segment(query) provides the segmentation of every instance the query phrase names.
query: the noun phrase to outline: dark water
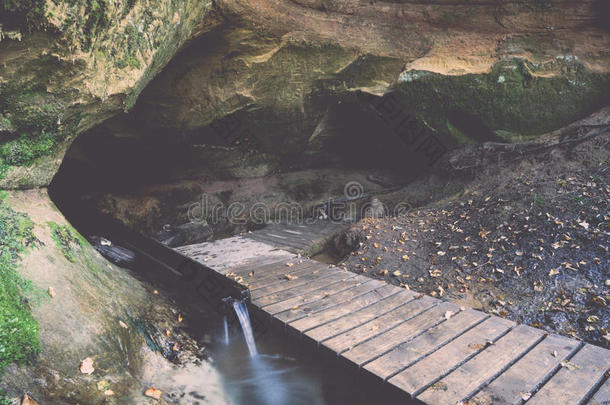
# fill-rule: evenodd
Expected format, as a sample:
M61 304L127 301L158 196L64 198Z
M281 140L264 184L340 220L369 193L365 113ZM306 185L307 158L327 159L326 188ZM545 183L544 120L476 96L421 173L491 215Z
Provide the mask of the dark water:
M256 335L256 343L258 355L251 356L238 321L229 322L229 345L225 343L224 329L222 320L216 328L217 332L211 350L213 363L223 377L225 389L230 400L237 405L326 405L405 404L409 402L390 391L389 386L366 378L365 374L355 369L351 369L331 356L326 357L300 339L272 329Z

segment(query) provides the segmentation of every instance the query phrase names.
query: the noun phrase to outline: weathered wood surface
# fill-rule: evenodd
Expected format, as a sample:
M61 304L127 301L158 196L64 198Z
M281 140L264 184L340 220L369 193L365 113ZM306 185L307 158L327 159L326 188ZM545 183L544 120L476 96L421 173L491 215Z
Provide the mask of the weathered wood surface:
M542 331L472 309L464 308L335 267L313 261L294 254L310 251L336 232L341 226L319 224L315 226L278 224L250 234L213 242L176 248L178 252L202 263L250 288L253 305L283 323L292 331L303 335L324 347L422 402L432 404L454 404L468 401L479 404L609 404L610 351L605 349L556 335L548 335Z
M589 403L589 405L610 405L610 379L607 379L605 383L601 386Z
M244 237L282 248L287 251L295 253L306 253L311 254L322 248L324 244L341 231L349 226L348 224L338 223L327 221L314 221L316 222L305 224L296 224L278 223L270 224L260 230L243 235Z
M610 358L609 351L599 347L587 344L573 356L566 365L559 370L528 402L528 404L541 405L565 403L566 404L578 404L589 394L593 392L597 385L606 377L606 373L610 370Z

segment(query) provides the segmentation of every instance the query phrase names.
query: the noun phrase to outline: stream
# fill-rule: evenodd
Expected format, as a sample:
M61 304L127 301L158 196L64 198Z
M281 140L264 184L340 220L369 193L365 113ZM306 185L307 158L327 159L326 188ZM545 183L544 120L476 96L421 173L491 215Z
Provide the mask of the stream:
M192 281L177 277L171 261L176 252L95 214L72 209L69 202L54 200L57 205L76 228L84 235L99 235L136 252L136 259L132 271L140 278L149 283L176 303L190 321L186 331L205 346L205 356L220 373L226 395L234 405L356 405L408 403L404 396L389 385L337 358L336 354L324 352L303 337L291 335L283 328L260 321L261 317L246 301L231 298L229 306L222 298L228 295L237 296L238 292L222 275L217 283L228 285L209 291L198 289ZM195 270L218 278L215 272L202 268ZM172 403L201 404L210 402L184 402L180 399L174 399ZM197 395L206 396L203 388Z

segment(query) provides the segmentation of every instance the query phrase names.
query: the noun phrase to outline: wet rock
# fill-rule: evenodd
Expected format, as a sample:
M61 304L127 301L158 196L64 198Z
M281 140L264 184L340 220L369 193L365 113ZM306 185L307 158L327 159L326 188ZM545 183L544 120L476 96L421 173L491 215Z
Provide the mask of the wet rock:
M136 257L135 252L114 244L110 241L100 236L92 236L90 239L93 246L100 254L113 263L121 267L132 268L135 266L135 261Z
M211 227L206 223L191 222L176 226L165 225L163 230L156 235L155 239L167 246L174 247L204 242L209 240L213 237L214 233Z

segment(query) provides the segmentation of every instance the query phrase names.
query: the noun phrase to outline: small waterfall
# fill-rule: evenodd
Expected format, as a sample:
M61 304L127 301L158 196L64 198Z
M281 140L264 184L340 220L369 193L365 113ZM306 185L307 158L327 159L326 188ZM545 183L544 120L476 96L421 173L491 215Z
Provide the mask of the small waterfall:
M251 357L254 357L258 355L254 338L253 331L250 320L245 300L234 300L233 305L234 309L240 322L241 326L249 351Z
M229 346L229 333L227 317L225 316L223 320L224 326L224 339L225 345Z

